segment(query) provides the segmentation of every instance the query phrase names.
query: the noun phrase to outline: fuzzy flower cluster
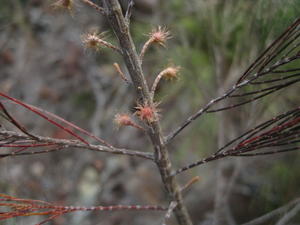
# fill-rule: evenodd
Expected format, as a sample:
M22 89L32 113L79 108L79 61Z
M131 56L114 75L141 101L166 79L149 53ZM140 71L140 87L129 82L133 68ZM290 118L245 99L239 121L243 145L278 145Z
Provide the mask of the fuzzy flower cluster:
M159 114L157 114L161 111L157 108L159 104L160 103L154 103L150 104L146 103L144 104L139 104L135 107L136 111L135 113L139 118L141 120L150 123L157 121Z
M114 122L117 126L119 128L123 126L131 126L141 130L144 130L144 128L143 128L134 122L128 114L123 113L121 114L116 114L114 120Z
M170 66L168 67L162 71L162 74L163 78L167 79L165 80L170 80L177 79L179 74L179 72L181 68L182 67L176 66Z
M91 32L91 33L84 34L82 37L82 41L86 48L94 49L94 50L98 51L103 47L105 47L110 48L119 52L120 52L120 49L112 44L104 40L105 38L105 32L99 33L95 32Z
M158 26L159 27L155 29L150 32L149 35L151 43L156 43L164 47L167 40L171 38L170 32L164 27Z
M134 123L133 122L129 115L125 114L116 114L115 117L114 121L115 123L118 127L125 126L130 126Z
M86 48L93 49L97 51L102 47L104 46L108 47L108 45L109 43L103 40L104 36L104 34L102 33L98 34L95 32L91 33L89 33L82 36L82 41Z

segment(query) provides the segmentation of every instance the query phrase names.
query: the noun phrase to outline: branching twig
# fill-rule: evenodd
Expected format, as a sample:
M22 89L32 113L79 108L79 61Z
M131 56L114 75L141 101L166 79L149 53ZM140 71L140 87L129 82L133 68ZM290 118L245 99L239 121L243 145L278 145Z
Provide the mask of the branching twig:
M0 100L0 111L3 111L4 114L6 119L12 124L25 134L31 137L31 138L35 139L34 135L30 134L26 129L25 127L20 124L20 123L15 120L13 116L11 116L7 110L1 102Z
M99 12L103 14L105 13L103 8L101 7L89 0L81 0L82 2L90 6L95 9Z
M163 211L167 210L165 207L153 205L121 205L99 206L84 207L80 206L69 206L59 205L39 200L23 199L18 198L3 194L0 194L0 205L2 209L8 209L0 213L0 220L4 220L24 216L45 215L49 217L38 224L43 224L57 217L68 213L80 211L118 211L122 210L141 211Z
M231 156L255 156L273 154L286 152L291 151L299 150L300 146L296 144L300 143L300 106L295 109L279 115L245 132L245 133L234 139L221 148L212 155L208 157L190 164L176 171L171 175L175 175L192 168L208 162ZM261 152L254 152L261 149L270 149L269 151Z
M153 154L151 153L142 152L133 150L123 149L112 147L108 147L100 145L95 145L91 144L87 145L76 140L57 139L35 135L36 139L32 143L36 144L37 142L40 143L54 144L61 147L62 148L76 148L89 150L94 151L104 152L108 153L125 155L132 156L141 157L147 159L153 160ZM28 136L21 133L10 131L0 130L0 137L7 137L14 138L17 140L28 140ZM31 154L33 153L28 153ZM18 154L13 154L16 155ZM6 156L8 155L3 155Z
M82 142L88 145L89 143L70 129L56 122L55 120L57 120L61 122L66 125L67 125L80 132L92 138L109 147L114 147L108 143L104 140L100 138L70 122L54 114L47 111L23 102L19 100L9 96L7 94L0 92L0 96L1 96L16 104L21 106L27 109L46 120L57 127L65 131Z

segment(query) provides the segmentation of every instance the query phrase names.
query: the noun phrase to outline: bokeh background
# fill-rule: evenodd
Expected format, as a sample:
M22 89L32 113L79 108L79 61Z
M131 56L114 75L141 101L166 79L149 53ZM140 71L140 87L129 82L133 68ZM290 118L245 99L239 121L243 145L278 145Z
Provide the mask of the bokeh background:
M116 113L133 113L136 101L133 89L121 80L111 64L117 61L126 73L121 57L107 48L94 53L82 45L82 35L92 30L106 31L106 39L117 44L105 18L92 9L76 1L72 11L53 10L53 0L0 0L0 90L33 105L39 106L91 131L116 146L151 151L151 145L147 137L133 128L117 128L112 122ZM135 6L132 13L131 30L137 49L141 49L150 31L159 25L168 27L173 37L164 48L154 47L149 50L143 63L148 82L152 83L157 73L169 65L177 65L182 67L180 79L174 82L164 82L160 84L157 99L160 103L162 127L166 134L202 105L231 85L266 46L300 15L300 0L135 0ZM152 163L145 160L72 149L63 152L40 155L0 159L0 192L24 198L40 199L67 205L164 204L165 198L158 171ZM196 225L225 224L242 224L279 207L300 196L300 162L299 153L293 152L281 155L247 158L230 158L200 166L178 176L182 185L194 176L200 176L200 181L192 186L184 198ZM170 154L176 168L211 154L221 145L259 122L297 106L299 102L299 84L262 100L225 113L204 115L176 137L170 146ZM78 225L145 225L162 224L163 213L157 212L100 212L96 213L75 213L61 217L49 223L57 225L67 224ZM12 105L8 109L31 131L38 134L59 138L71 138L66 134L18 106ZM7 220L0 223L7 225L20 224L36 224L41 218L31 217ZM286 224L300 224L299 214ZM280 217L275 217L268 224L275 224ZM171 218L167 224L177 224Z

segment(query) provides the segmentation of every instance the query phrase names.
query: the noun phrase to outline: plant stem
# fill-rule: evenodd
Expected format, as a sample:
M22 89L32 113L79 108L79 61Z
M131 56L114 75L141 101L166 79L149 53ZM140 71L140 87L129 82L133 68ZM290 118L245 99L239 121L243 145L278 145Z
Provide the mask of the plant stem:
M143 103L152 103L152 101L149 89L141 67L141 62L130 34L128 23L124 17L118 0L104 0L108 20L115 34L119 41L122 54L132 80L139 101ZM162 180L170 201L177 201L177 206L174 210L177 220L180 225L192 225L190 217L184 204L180 188L176 180L175 176L171 176L171 163L166 146L164 145L162 132L161 131L159 120L149 124L148 134L152 142L154 148L155 160L161 176Z

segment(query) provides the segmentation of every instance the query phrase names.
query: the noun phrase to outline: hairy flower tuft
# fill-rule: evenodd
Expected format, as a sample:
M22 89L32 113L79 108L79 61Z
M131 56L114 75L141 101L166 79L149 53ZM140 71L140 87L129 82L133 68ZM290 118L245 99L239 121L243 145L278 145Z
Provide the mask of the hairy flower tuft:
M170 32L164 27L158 26L158 28L152 30L149 35L150 39L152 43L156 43L164 47L167 40L171 38Z
M82 35L82 41L86 48L90 48L95 50L97 51L104 47L110 48L119 52L121 50L112 44L104 40L105 36L105 32L100 33L96 32L92 32L90 33L89 33Z
M119 128L123 126L131 126L139 129L144 130L143 128L134 122L128 114L122 113L124 114L116 114L114 120L114 121L118 128Z
M131 126L133 122L132 121L129 115L125 114L116 114L115 117L114 121L115 123L118 127L125 126Z
M93 33L89 33L82 36L82 41L86 48L88 48L93 49L97 51L104 45L105 41L103 40L104 36L104 34L103 33L97 34L97 32L91 32Z
M146 103L147 104L138 104L135 108L137 111L134 113L141 119L139 120L147 121L145 122L151 123L157 120L159 116L158 113L160 110L156 107L160 104L158 103L154 103L150 104Z
M140 59L142 63L143 61L143 59L146 52L149 47L153 44L158 44L164 47L167 40L171 38L170 32L164 27L158 26L158 28L154 29L148 34L149 38L147 41L144 45L142 49L140 55Z

